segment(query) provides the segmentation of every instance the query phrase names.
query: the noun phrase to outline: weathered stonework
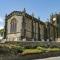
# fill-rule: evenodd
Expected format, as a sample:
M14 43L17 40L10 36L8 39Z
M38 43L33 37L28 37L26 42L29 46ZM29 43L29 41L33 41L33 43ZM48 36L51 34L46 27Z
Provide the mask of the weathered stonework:
M6 31L5 29L6 37L4 34L4 38L6 38L8 42L9 41L27 41L25 40L30 41L35 41L33 40L38 41L45 41L43 40L48 38L46 37L50 34L48 33L47 32L47 28L45 23L41 21L40 20L40 19L35 18L35 17L30 15L25 12L14 11L7 16L6 17L5 23L6 22L8 22L4 24L7 25L5 27ZM13 33L10 32L11 28L10 30L11 26L11 22L14 18L15 19L17 24L15 25L17 26L16 31L17 32ZM52 26L51 24L51 28L50 33L53 32L53 28L55 30ZM53 33L49 36L52 37L54 38L53 35L55 33Z
M17 16L16 15L12 16L9 20L8 18L7 25L7 39L12 40L13 39L14 40L16 38L21 37L21 33L22 25L22 17L24 16ZM17 27L16 31L17 29L16 33L12 34L14 33L10 33L10 27L11 21L14 17L15 18L17 22Z

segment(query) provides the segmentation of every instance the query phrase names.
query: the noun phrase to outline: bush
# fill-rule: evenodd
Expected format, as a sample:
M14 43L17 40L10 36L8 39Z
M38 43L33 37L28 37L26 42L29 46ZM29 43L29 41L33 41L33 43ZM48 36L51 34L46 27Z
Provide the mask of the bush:
M36 46L26 46L25 49L36 49L38 47Z
M48 45L46 44L42 44L44 43L38 45L41 47L48 48Z
M22 53L24 49L24 48L18 45L8 44L2 44L4 45L0 45L0 53L4 53L2 54L6 53L7 55L7 53L12 54Z
M24 49L24 48L20 46L16 46L11 48L11 52L15 54L20 53L22 53Z
M54 45L50 45L50 48L58 48L58 46Z
M30 46L25 46L25 49L29 49L33 47Z
M4 45L0 45L0 54L9 54L10 53L10 49L8 47Z

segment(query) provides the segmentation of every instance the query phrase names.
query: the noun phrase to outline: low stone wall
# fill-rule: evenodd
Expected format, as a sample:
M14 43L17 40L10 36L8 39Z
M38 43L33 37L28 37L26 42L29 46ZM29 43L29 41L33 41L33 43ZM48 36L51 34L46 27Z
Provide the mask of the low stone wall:
M36 41L20 41L18 42L14 41L10 41L3 44L10 44L8 43L13 44L19 44L21 46L25 46L23 47L28 46L32 46L30 47L36 46L40 46L44 45L45 46L55 46L60 47L60 42L56 42L52 41L53 42L48 42Z
M52 45L60 47L60 42L46 42L36 41L32 42L34 41L30 41L22 42L22 41L18 43L22 46L40 46L41 45L48 46L46 45L50 46L48 45L52 46L54 46Z

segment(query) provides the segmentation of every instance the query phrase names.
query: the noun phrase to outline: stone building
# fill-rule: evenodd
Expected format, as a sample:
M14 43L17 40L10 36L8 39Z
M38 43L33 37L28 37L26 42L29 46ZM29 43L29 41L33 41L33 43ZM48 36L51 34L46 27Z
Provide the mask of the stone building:
M0 29L0 40L2 40L4 36L4 29Z
M39 17L38 19L36 18L32 15L27 14L25 9L24 11L20 12L22 11L14 11L10 13L10 14L5 16L5 27L4 38L8 40L6 41L44 41L45 39L45 29L46 27L44 22L40 21Z
M56 35L57 41L60 41L60 13L55 13L57 14L52 14L50 19L52 24L56 27L56 33L57 37Z
M47 34L46 32L47 38L49 41L56 41L56 34L57 36L56 31L56 27L50 22L46 22L46 26Z
M14 11L9 14L5 16L5 21L4 34L4 39L6 39L8 41L55 41L57 37L57 34L59 36L58 32L59 33L57 30L57 25L56 21L58 20L55 20L56 18L55 19L56 15L52 16L51 16L50 20L51 21L46 23L41 21L40 18L38 18L34 17L33 13L32 15L30 15L27 13L26 12L25 8L23 11Z

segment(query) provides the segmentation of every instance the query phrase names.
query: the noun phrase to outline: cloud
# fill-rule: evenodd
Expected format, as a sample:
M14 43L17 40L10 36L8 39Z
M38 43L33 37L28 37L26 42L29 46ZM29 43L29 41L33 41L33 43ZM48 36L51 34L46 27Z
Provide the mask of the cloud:
M4 27L5 26L0 26L0 29L3 29Z
M0 29L4 28L4 18L0 16Z

